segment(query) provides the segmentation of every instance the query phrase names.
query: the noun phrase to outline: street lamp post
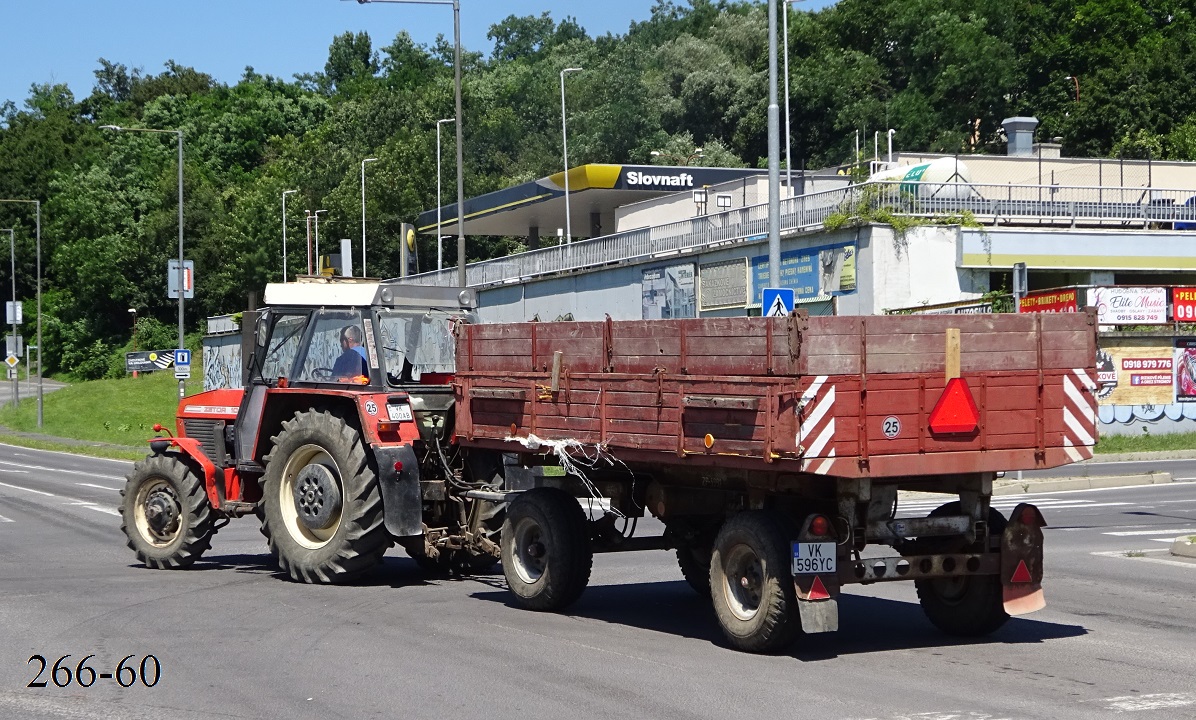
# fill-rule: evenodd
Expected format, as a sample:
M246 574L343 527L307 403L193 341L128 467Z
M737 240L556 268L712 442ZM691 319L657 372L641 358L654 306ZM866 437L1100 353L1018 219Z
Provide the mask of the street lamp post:
M789 4L804 0L784 0L783 24L784 44L783 52L784 56L785 115L785 154L787 185L792 195L792 167L790 147L791 140L790 119L790 106L789 75L788 16Z
M568 73L579 72L583 69L577 66L560 70L561 107L562 119L562 139L564 162L564 190L566 229L566 243L571 243L572 239L571 226L571 218L569 198L569 164L567 146L567 136L565 90L565 77Z
M43 399L44 395L42 380L41 330L42 326L41 297L41 279L42 281L40 230L40 200L10 199L0 199L0 203L18 203L35 204L36 229L37 279L37 342L38 376L37 399L37 425L40 429L44 424L43 410Z
M137 328L137 312L136 308L129 308L128 311L132 317L132 350L135 354L137 351L137 340L136 336ZM132 375L136 379L138 376L138 370L133 370Z
M282 192L282 279L285 284L287 281L287 234L286 211L286 199L287 195L297 193L297 190L287 190Z
M183 171L183 148L184 138L182 129L169 130L144 128L126 128L114 125L104 125L99 128L119 132L140 132L176 135L177 140L178 168L178 257L177 280L178 304L178 349L184 349L184 298L185 294L184 247L184 223L183 204L184 200ZM184 380L179 377L178 386L180 400L184 395Z
M460 0L356 0L361 4L376 2L381 3L447 5L452 5L454 21L454 66L456 125L457 192L458 256L458 286L462 288L467 287L465 233L464 190L463 185L463 135L461 81Z
M768 131L768 175L769 179L768 212L768 235L769 281L772 287L780 287L780 234L779 165L779 110L777 100L777 48L776 35L777 25L776 0L768 0L768 34L769 38L768 57L768 90L769 102L767 110Z
M364 158L361 163L361 188L362 210L362 254L361 277L367 277L366 269L366 196L365 173L365 167L367 163L378 161L378 158ZM347 263L344 267L348 267Z
M15 257L15 232L13 228L7 229L0 229L0 232L7 232L10 236L11 269L12 277L12 326L12 354L18 354L17 342L16 305ZM12 402L14 407L19 407L19 401L18 380L14 372L12 384Z
M441 215L442 200L441 185L441 127L444 123L453 122L453 118L438 120L436 124L437 188L437 195L436 199L437 211L437 226L436 230L437 238L437 270L442 271L442 237L441 224L442 220Z
M325 209L321 209L313 212L314 222L314 228L316 269L314 273L321 276L323 267L319 247L319 214L329 212Z
M1078 78L1070 75L1065 77L1065 79L1072 80L1074 84L1075 90L1075 102L1079 103L1080 97L1080 90Z

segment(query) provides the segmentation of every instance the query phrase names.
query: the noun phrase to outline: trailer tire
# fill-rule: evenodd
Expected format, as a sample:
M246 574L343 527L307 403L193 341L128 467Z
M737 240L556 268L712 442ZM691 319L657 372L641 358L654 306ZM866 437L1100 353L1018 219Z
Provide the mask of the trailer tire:
M779 650L791 644L800 630L794 585L789 562L789 543L777 518L767 511L744 511L725 521L714 543L709 575L712 601L720 626L731 645L740 650L761 653Z
M676 553L678 565L684 578L691 588L701 596L709 598L711 594L710 575L712 550L708 547L704 548L690 544L678 546Z
M161 569L179 569L189 567L208 550L215 532L215 518L208 500L203 479L190 467L174 455L163 454L150 456L136 463L121 492L122 530L127 538L127 544L146 567Z
M971 637L987 635L1001 627L1010 618L1004 608L1002 584L998 575L975 575L953 578L916 580L915 585L922 609L932 624L945 633L956 636ZM988 522L991 533L998 534L1003 532L1007 524L1006 518L997 510L990 508ZM929 516L958 514L961 510L958 501L942 506L931 512ZM942 551L953 552L956 548L947 548Z
M296 413L293 419L282 423L282 430L272 438L273 450L265 459L266 471L263 480L263 508L261 529L282 570L294 580L316 584L349 582L377 564L393 542L384 524L382 498L377 474L371 465L358 431L332 413L311 410ZM311 493L301 492L305 485Z
M593 562L593 555L587 531L588 520L576 499L558 488L539 487L522 493L509 505L501 533L501 550L504 575L518 605L530 610L551 611L563 609L577 600L587 586Z

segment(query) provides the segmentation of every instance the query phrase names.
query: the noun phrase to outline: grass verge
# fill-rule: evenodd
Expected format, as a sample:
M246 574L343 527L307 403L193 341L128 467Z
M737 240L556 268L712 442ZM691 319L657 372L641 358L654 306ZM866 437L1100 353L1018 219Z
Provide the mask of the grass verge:
M1189 433L1159 434L1124 435L1106 435L1101 438L1095 448L1097 454L1123 453L1185 450L1196 449L1196 432Z
M145 441L154 435L152 426L159 422L173 430L177 404L177 381L170 372L146 373L135 379L131 377L79 383L44 395L43 427L37 428L36 401L31 398L23 400L18 408L7 406L0 410L0 425L12 432L0 434L0 440L29 447L128 459L144 456ZM186 393L191 394L202 390L202 378L187 380ZM22 436L16 433L31 433L34 437ZM117 447L105 447L90 443L100 443ZM58 442L59 437L69 442Z

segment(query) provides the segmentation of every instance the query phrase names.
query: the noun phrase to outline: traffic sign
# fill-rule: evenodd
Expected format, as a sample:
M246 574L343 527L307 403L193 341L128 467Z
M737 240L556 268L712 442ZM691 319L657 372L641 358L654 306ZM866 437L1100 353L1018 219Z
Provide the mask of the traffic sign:
M174 351L175 377L179 379L186 379L191 377L191 352L186 349L177 349Z
M15 368L18 363L19 363L19 359L13 354L9 354L5 359L5 363L11 368Z
M194 298L195 279L194 268L194 262L190 260L185 260L183 266L183 275L184 299L190 299ZM177 259L168 260L168 298L173 299L178 299L178 285L179 278L178 263Z
M6 324L13 325L23 324L23 301L6 301Z
M795 294L793 289L787 288L764 288L762 292L762 314L766 317L785 317L793 311L795 303Z

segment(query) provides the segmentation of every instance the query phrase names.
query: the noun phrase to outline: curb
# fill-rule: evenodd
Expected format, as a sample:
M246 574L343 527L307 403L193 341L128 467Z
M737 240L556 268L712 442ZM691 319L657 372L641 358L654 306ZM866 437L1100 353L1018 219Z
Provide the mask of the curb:
M1096 476L1052 479L1018 480L1002 479L994 482L993 495L1015 495L1033 492L1047 492L1106 488L1169 483L1174 482L1170 472L1151 473L1119 476Z
M1188 536L1183 536L1174 540L1170 548L1170 554L1174 556L1196 559L1196 543L1191 542Z

